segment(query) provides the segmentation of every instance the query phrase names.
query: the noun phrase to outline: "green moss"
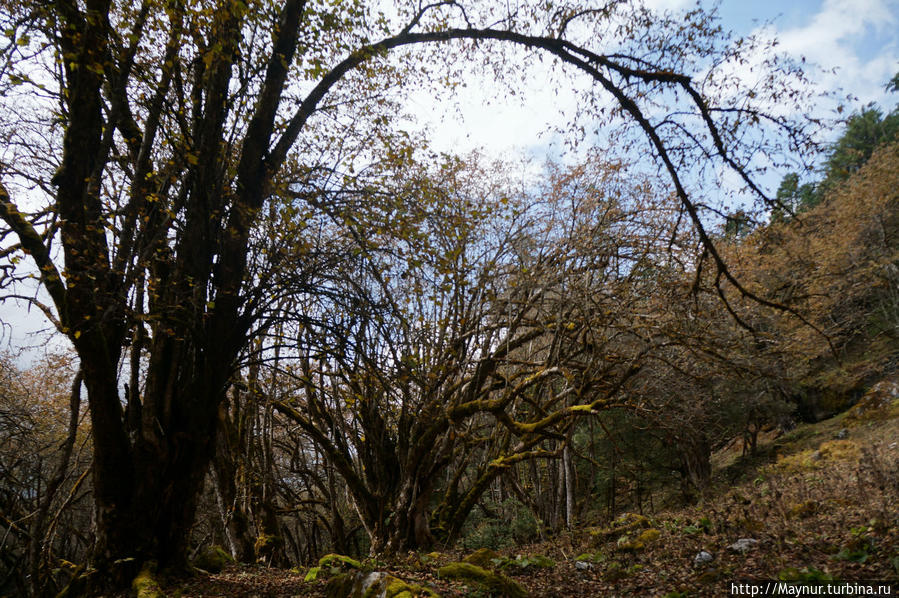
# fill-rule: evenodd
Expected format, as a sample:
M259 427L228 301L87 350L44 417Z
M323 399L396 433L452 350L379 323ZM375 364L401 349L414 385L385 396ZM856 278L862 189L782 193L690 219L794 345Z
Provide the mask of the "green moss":
M325 591L327 598L414 598L424 596L432 598L440 598L439 595L427 588L407 582L390 574L382 572L372 572L354 571L340 574L330 579L326 585Z
M527 556L519 555L514 558L503 557L497 561L495 558L493 562L496 563L496 568L500 570L510 569L514 568L522 570L541 568L551 568L556 565L555 561L545 556L539 555Z
M319 568L339 568L344 569L348 568L358 570L362 570L363 568L362 563L359 561L347 556L332 553L324 556L319 560Z
M647 544L654 542L660 538L661 532L657 529L651 528L642 531L640 534L635 536L633 531L619 538L617 544L617 549L625 551L639 551L644 549Z
M316 581L321 570L321 567L310 567L306 573L304 577L304 582L312 582Z
M137 598L165 598L164 594L162 593L156 580L156 563L152 561L147 562L132 582L132 589L136 594Z
M637 540L642 543L647 544L654 542L660 538L661 534L660 530L653 528L644 530L638 537Z
M515 581L501 574L489 571L470 563L460 562L448 564L438 570L438 577L445 579L455 579L460 580L491 592L496 592L508 598L524 598L528 596L527 591Z
M825 468L834 462L845 461L858 461L861 456L861 448L857 443L851 440L834 440L824 442L815 450L809 449L778 459L774 468L786 472L794 472L804 470L813 470Z
M414 598L420 596L428 596L432 598L440 598L439 595L427 588L414 584L410 584L394 576L388 575L382 580L381 587L384 591L383 598ZM372 594L373 598L376 594ZM382 594L377 594L378 597Z
M221 546L211 546L202 552L193 562L194 566L205 571L212 573L217 573L221 571L228 565L235 561Z
M553 568L556 564L554 560L548 557L541 555L532 555L519 560L525 563L524 567L529 567L531 566L539 568Z
M590 530L591 542L595 545L600 545L616 537L619 537L619 545L621 542L620 537L642 528L650 528L650 521L645 516L633 513L625 513L612 522L608 528L595 528Z

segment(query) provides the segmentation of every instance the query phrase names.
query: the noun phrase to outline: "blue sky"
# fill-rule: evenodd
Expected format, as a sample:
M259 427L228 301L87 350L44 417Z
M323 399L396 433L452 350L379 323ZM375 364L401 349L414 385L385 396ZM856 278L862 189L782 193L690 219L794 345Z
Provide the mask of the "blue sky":
M723 0L717 5L723 26L737 35L759 33L778 38L780 51L797 58L806 57L810 79L822 90L837 92L844 98L850 94L858 99L844 103L851 111L873 101L890 110L899 100L899 94L887 94L883 87L899 69L899 0ZM496 99L496 90L489 78L474 77L464 92L452 102L436 100L431 89L412 96L412 112L430 127L429 139L435 149L459 152L480 148L490 155L507 157L516 153L534 156L554 154L544 130L551 124L576 110L575 99L562 97L550 86L537 82L518 96L527 98L526 103L515 99L505 104ZM692 8L696 0L645 0L653 8L677 10ZM821 116L833 116L837 102L820 103ZM708 9L715 4L702 0L700 4Z
M823 69L838 68L837 76L820 75L814 79L832 90L840 85L848 92L857 95L862 103L877 101L889 108L896 103L896 96L889 98L883 89L884 85L899 69L899 0L806 0L782 1L766 0L746 1L724 0L719 9L723 24L739 34L750 33L770 21L770 30L781 42L781 49L795 56L802 55ZM677 0L671 0L676 4L685 4Z

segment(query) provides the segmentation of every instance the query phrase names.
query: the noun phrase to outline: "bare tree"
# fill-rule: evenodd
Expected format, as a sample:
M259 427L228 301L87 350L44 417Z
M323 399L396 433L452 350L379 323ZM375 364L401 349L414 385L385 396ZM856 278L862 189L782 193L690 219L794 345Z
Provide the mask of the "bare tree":
M20 102L26 117L5 119L0 216L5 223L4 286L13 294L31 295L13 287L16 279L37 272L49 302L34 301L73 344L81 360L93 433L97 541L90 584L120 587L148 560L175 570L185 564L187 532L194 517L198 493L214 447L216 415L234 373L236 361L270 299L265 277L253 275L252 237L268 199L285 195L284 167L314 163L316 144L347 122L332 116L343 107L353 115L348 135L367 118L386 130L380 103L360 101L404 76L383 57L395 49L442 43L455 50L443 56L460 61L477 55L514 77L519 67L503 58L503 48L516 48L554 61L565 74L584 76L590 84L582 103L591 120L631 123L617 138L623 146L641 147L665 173L720 275L751 296L731 275L703 227L702 204L691 195L689 183L719 169L729 170L761 197L765 196L752 180L753 157L764 151L803 146L805 129L764 111L773 102L796 101L795 92L775 76L746 91L728 72L749 46L729 44L712 17L699 9L683 15L659 15L629 3L511 6L450 1L415 5L393 20L360 1L336 5L290 0L282 4L225 0L205 5L61 0L52 4L25 1L3 4L0 21L13 34L3 51L2 84L4 108ZM12 267L25 254L31 272ZM339 152L339 144L327 143L327 157ZM130 355L129 373L123 375L120 365ZM421 54L422 67L435 59Z

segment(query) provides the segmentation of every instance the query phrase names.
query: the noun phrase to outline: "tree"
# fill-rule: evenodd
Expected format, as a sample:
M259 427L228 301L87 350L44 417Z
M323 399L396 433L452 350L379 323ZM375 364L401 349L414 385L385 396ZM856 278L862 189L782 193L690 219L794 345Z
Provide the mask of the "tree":
M340 471L376 553L428 547L436 534L442 540L453 540L487 488L517 462L562 457L571 418L612 405L648 350L624 313L633 305L629 285L654 252L663 253L669 230L657 228L667 219L663 208L652 203L647 185L628 190L620 170L594 157L588 163L552 174L549 184L530 195L478 181L499 181L502 167L489 170L454 160L432 173L414 171L409 164L393 197L407 198L389 228L381 221L363 219L365 195L333 217L337 223L351 223L348 236L366 238L358 257L349 260L324 312L333 316L315 325L300 319L314 310L304 305L295 320L304 322L296 334L300 359L290 400L275 402L279 411L298 425Z
M809 420L818 420L848 406L847 402L881 374L891 369L895 358L896 280L896 143L881 145L863 165L842 184L831 189L823 202L793 221L772 223L737 251L731 263L741 263L742 278L761 292L800 309L814 327L802 326L794 320L775 314L757 315L787 357L795 384L793 391L802 416Z
M788 173L782 180L776 194L777 203L772 210L772 219L776 221L788 219L798 212L804 212L820 203L866 163L877 148L895 141L899 135L899 106L884 116L881 109L872 103L861 110L853 113L846 121L844 130L835 143L828 149L822 170L823 177L820 181L807 182L800 185L800 176L794 172ZM897 91L895 81L899 80L898 73L886 87L888 91Z
M858 171L870 158L877 147L895 141L899 135L899 107L886 115L878 108L872 104L860 111L851 115L847 121L845 130L831 149L824 166L824 178L821 184L824 193L833 190L836 185L848 179L850 175Z
M517 48L551 60L591 82L582 105L592 121L630 123L618 138L624 148L645 148L670 179L673 190L723 279L733 279L703 227L701 204L692 197L689 183L724 166L764 199L752 178L753 157L789 138L792 147L804 147L808 130L786 118L764 115L772 101L798 98L773 77L746 94L726 68L753 44L726 40L712 16L698 9L682 15L661 15L621 1L598 8L578 5L471 6L453 1L418 4L389 17L360 1L337 3L221 0L212 5L183 2L88 0L48 4L25 1L4 4L0 16L7 39L1 87L6 109L18 102L24 116L4 119L0 216L7 226L3 288L28 297L14 286L36 272L48 302L32 298L75 348L81 362L92 424L97 531L91 584L122 586L148 560L176 569L185 565L187 534L214 445L217 413L250 335L267 326L272 300L268 274L285 263L251 251L266 202L304 185L304 175L365 159L365 154L343 157L341 137L358 138L388 130L389 105L359 100L376 95L414 71L414 59L405 71L384 58L394 50L461 39L445 57L451 61L478 54L514 79L516 67L504 62L501 48ZM762 127L764 135L744 135L745 127ZM782 72L801 79L801 72L786 64Z
M0 520L5 528L0 561L0 591L10 594L39 596L57 592L65 576L53 573L60 560L75 561L82 559L89 546L87 537L73 529L90 521L90 511L84 499L89 490L89 432L81 415L81 378L72 369L72 355L61 353L38 358L28 367L18 366L12 356L4 354L0 358L0 451Z

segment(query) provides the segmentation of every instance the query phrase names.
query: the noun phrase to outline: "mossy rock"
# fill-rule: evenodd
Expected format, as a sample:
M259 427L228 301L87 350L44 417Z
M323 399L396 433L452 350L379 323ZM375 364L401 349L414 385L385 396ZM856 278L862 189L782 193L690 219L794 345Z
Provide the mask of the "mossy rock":
M463 562L475 565L475 566L487 569L493 569L499 561L503 558L500 554L493 550L488 548L481 548L463 558Z
M164 592L162 592L156 579L156 563L151 561L145 564L141 570L132 582L132 589L136 594L136 598L165 598Z
M438 570L438 576L443 579L457 579L488 591L497 593L507 598L526 598L529 594L522 586L513 580L499 573L493 572L467 562L459 562L446 565Z
M844 461L858 461L861 456L861 448L857 443L851 440L833 440L824 442L815 450L810 449L778 459L775 468L788 472L792 472L804 470L814 470L824 468L835 462Z
M598 564L603 563L607 560L607 556L602 552L596 552L594 553L583 553L579 555L575 558L575 562L579 561Z
M648 518L642 515L634 513L624 513L613 521L611 525L607 528L594 528L589 531L592 543L595 545L601 545L613 539L642 528L650 528L651 524Z
M617 548L623 551L639 551L644 549L647 545L656 541L660 538L661 533L658 529L652 528L641 531L637 536L633 533L625 535L618 539Z
M325 590L327 598L413 598L420 597L439 598L438 594L425 587L409 583L385 572L367 572L357 571L340 574L330 579L327 584Z
M499 559L494 559L495 569L504 571L507 570L514 570L523 571L546 568L553 568L556 564L554 560L542 555L519 555L514 558L502 557Z
M332 553L330 553L320 558L318 565L321 568L334 568L346 570L347 569L362 570L363 566L361 562L348 556Z
M211 546L206 549L194 560L193 565L199 569L212 573L218 573L234 561L231 555L224 550L221 546Z
M896 416L893 406L899 405L899 384L893 381L884 380L871 387L848 412L846 416L847 423L856 423L885 420Z
M423 596L431 598L439 598L438 594L427 588L416 584L412 584L391 575L385 575L377 584L372 586L363 598L413 598Z

